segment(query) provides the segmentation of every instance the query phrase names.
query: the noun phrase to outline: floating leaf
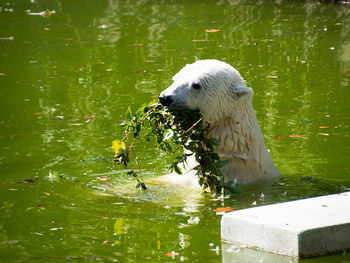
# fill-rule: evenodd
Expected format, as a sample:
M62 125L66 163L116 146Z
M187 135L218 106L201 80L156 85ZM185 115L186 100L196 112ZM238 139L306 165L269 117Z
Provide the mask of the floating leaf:
M192 40L192 42L208 42L212 40L200 39L199 39L197 40Z
M280 136L276 136L273 138L278 139L284 139L289 137Z
M36 16L40 16L47 17L52 15L56 13L56 12L55 10L49 11L51 10L45 10L47 11L43 11L38 13L28 13L28 15Z
M80 126L84 124L82 123L73 123L68 125L75 126Z
M213 210L213 211L218 213L225 212L229 212L234 210L234 208L232 207L220 207Z
M108 26L104 24L98 27L100 29L105 29L109 27L110 26Z
M16 182L19 183L32 183L36 182L39 178L37 177L33 177L35 178L26 179L22 181Z
M329 136L329 134L327 133L317 133L320 135L325 136Z
M292 138L306 138L304 137L306 136L302 135L292 134L294 135L290 135L287 137Z
M167 257L172 257L181 255L180 254L180 253L172 251L173 252L169 252L165 254Z
M50 231L54 231L61 230L64 228L62 227L57 227L55 228L51 228Z
M205 32L210 33L218 32L222 30L220 29L208 29L206 30L205 31Z

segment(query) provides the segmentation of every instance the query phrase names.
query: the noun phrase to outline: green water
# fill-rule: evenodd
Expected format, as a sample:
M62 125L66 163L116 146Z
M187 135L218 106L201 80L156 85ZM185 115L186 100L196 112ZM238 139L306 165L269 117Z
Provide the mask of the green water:
M0 262L78 262L99 260L106 262L221 262L220 218L212 209L228 205L237 209L249 207L254 202L260 205L350 190L350 114L350 5L343 3L319 3L311 1L124 1L12 0L0 2L0 251ZM224 60L237 68L255 92L254 106L266 143L277 166L284 177L270 187L251 187L242 194L225 201L213 201L210 196L199 194L191 189L151 183L147 192L134 190L135 182L109 160L112 156L111 141L122 137L122 129L119 125L128 106L135 109L170 85L172 76L184 65L206 57ZM138 143L136 147L146 183L167 172L168 157L154 151L153 146ZM310 262L350 262L349 254L300 261ZM29 15L45 10L56 10L51 16ZM50 170L55 178L48 177Z

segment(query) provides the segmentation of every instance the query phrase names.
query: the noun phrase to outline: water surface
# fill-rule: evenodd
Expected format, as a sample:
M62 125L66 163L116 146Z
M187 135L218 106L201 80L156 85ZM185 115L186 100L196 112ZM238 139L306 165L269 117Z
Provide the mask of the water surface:
M0 250L0 262L36 262L89 261L100 260L106 262L221 262L220 215L212 211L217 208L229 206L237 209L321 195L349 191L350 136L349 126L350 118L350 6L345 3L319 3L315 1L69 1L14 1L0 1ZM136 144L145 182L149 184L149 192L134 190L135 182L109 160L113 155L110 142L123 136L123 130L119 125L129 105L134 110L170 85L172 76L187 63L206 58L220 59L236 67L254 90L254 106L266 143L277 166L284 177L273 185L246 188L244 193L224 201L219 201L192 189L149 182L166 172L171 157L155 151L152 144ZM347 254L301 261L314 262L348 262L350 258ZM44 10L55 10L54 14L39 15Z

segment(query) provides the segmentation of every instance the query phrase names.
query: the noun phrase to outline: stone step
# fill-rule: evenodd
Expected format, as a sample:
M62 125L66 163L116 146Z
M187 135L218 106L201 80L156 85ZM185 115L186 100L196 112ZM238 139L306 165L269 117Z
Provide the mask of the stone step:
M227 213L222 217L221 224L221 238L225 242L247 247L259 249L284 255L303 257L310 257L342 252L350 249L350 192L324 196L305 199L270 205L244 209Z

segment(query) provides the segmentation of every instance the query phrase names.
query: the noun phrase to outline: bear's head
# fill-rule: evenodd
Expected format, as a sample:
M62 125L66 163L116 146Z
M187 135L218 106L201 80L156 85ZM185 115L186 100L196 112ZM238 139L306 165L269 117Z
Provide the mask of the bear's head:
M223 117L222 115L233 114L235 104L246 101L251 99L253 93L252 89L246 86L245 82L236 69L224 62L216 60L199 60L192 64L188 64L183 68L174 76L172 85L162 92L159 97L160 103L169 108L174 109L188 108L194 110L199 109L205 120L211 121Z

